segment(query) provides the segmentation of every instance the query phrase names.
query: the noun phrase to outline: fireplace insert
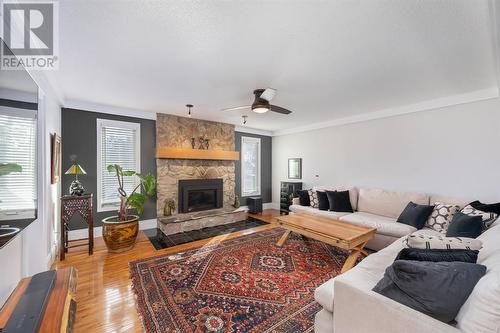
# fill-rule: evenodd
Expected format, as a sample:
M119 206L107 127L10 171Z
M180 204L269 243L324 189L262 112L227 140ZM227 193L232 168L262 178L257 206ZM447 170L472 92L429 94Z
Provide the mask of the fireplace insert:
M179 180L179 213L187 213L213 209L222 208L223 204L223 179L194 179L192 180Z

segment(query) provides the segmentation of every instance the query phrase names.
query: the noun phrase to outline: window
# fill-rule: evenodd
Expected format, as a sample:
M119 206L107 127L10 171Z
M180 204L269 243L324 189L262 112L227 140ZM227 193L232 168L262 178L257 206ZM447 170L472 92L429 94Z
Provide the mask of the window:
M140 172L140 123L135 123L97 119L97 195L98 211L110 211L119 208L120 198L117 191L118 183L115 174L108 172L107 165L119 164L125 170L132 170ZM125 177L124 182L124 189L129 195L138 183L138 179L135 177Z
M261 139L252 137L242 137L241 146L241 157L242 187L241 191L243 196L261 195Z
M6 107L0 106L0 164L5 168L0 173L0 220L8 220L24 218L34 218L35 211L37 207L36 199L37 195L36 158L37 130L36 111ZM18 171L13 172L9 171L7 165L13 165Z

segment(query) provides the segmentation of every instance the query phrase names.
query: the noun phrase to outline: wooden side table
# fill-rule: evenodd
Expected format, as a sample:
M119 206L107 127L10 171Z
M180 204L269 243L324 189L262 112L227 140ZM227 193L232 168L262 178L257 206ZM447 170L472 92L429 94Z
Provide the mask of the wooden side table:
M93 236L93 194L85 194L81 196L74 196L68 195L61 197L61 214L60 259L61 261L65 259L65 255L68 251L68 248L89 245L89 255L93 254L94 237ZM88 226L88 243L69 246L70 241L68 240L69 222L75 214L79 214L86 222ZM74 240L71 242L83 240L86 238Z

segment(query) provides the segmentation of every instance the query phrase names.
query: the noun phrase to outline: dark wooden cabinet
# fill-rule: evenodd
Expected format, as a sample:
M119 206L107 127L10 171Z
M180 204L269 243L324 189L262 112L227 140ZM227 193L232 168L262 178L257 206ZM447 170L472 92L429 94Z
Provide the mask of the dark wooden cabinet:
M280 191L280 211L286 213L290 212L289 211L289 207L292 203L293 196L294 197L298 196L298 191L302 189L302 182L281 182Z

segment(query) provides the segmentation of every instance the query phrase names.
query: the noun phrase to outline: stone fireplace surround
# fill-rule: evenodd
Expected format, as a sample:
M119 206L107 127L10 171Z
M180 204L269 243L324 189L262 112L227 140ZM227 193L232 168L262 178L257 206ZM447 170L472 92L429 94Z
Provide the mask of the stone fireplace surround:
M244 219L244 213L238 212L232 207L235 197L235 161L172 159L157 158L157 203L158 227L166 234L170 234L240 221ZM156 131L157 147L191 148L191 138L205 137L210 140L209 149L235 151L235 132L234 125L164 114L157 114ZM223 189L222 208L213 210L193 213L178 214L179 196L178 192L179 180L189 180L192 179L222 179ZM176 209L172 217L163 217L163 209L166 200L174 200Z

